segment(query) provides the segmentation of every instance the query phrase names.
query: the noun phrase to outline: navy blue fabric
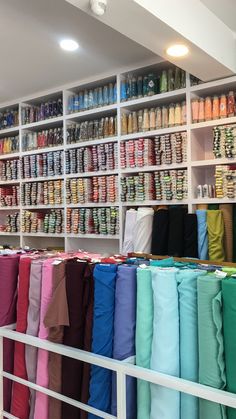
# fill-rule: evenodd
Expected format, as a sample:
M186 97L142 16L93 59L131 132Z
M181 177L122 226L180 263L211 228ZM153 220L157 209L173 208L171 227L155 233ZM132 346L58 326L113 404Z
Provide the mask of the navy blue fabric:
M113 358L119 360L123 360L135 355L135 340L136 318L136 292L137 286L136 275L137 267L132 265L122 265L118 267L117 274L115 300L114 331L114 335ZM137 388L136 379L128 376L126 382L127 387L126 392L126 415L127 419L135 419L137 415L136 402L136 394ZM112 383L112 399L111 410L113 415L117 417L117 401L116 392L117 388L116 383L116 375L114 372Z
M97 264L94 270L94 318L92 340L92 352L96 354L112 357L113 351L114 323L115 290L117 266L113 264ZM90 390L90 396L88 404L105 412L110 413L111 407L112 372L103 368L99 367L93 365L91 369ZM97 419L98 417L90 413L87 418L92 419Z

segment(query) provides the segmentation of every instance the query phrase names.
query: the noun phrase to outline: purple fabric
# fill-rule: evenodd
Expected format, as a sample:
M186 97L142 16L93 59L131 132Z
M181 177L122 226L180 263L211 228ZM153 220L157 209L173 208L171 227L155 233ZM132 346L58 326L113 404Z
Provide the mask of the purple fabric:
M117 274L115 298L114 330L113 359L122 360L135 355L135 338L136 316L136 273L137 267L132 265L122 265L118 267ZM136 379L127 376L126 386L127 385L126 399L127 407L127 419L136 419L137 412L136 411ZM112 413L115 417L117 414L116 383L116 375L113 373L112 390Z
M16 319L17 284L18 275L19 255L13 255L11 256L0 256L0 294L1 298L0 311L0 326L4 326L6 325L15 323ZM4 354L3 365L4 371L8 372L13 373L14 342L9 340L4 339ZM11 391L12 383L8 380L4 379L4 409L8 412L10 411L11 395Z

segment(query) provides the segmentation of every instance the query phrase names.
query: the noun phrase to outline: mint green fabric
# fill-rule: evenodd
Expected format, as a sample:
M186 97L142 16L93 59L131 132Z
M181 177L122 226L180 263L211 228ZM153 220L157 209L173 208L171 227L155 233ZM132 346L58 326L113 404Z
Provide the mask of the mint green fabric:
M136 365L146 368L150 368L151 350L153 334L153 302L152 281L151 270L148 268L137 268L137 306L136 329ZM138 380L137 385L137 419L150 419L151 401L150 384L142 380Z
M228 276L230 276L234 274L236 274L236 268L232 267L228 267L229 266L225 267L222 267L222 271L226 273L227 273Z
M222 281L222 286L223 308L223 318L225 350L226 372L227 386L227 390L230 392L236 393L236 362L235 358L236 354L236 337L235 333L236 327L236 312L235 308L236 298L236 278L227 278ZM227 408L227 415L228 419L236 419L236 409L231 408Z
M199 277L197 281L198 283L198 323L199 345L199 383L220 389L224 389L226 384L224 353L222 314L221 279L217 278L214 274L207 274L209 275ZM199 405L199 419L226 419L226 408L218 404L200 398Z
M159 260L150 260L150 266L163 267L170 267L174 266L174 258L172 257L168 258Z
M151 360L151 369L163 373L177 377L179 377L179 318L178 299L177 282L176 275L179 269L173 268L156 268L152 267L152 281L154 308L153 331L153 336ZM151 384L151 412L150 419L180 419L180 392L172 390L159 385Z
M206 271L187 269L185 269L178 272L177 275L179 302L180 330L180 377L191 381L198 382L198 321L197 298L197 278L200 276L206 275ZM199 419L199 405L198 398L181 392L180 398L181 396L181 419Z

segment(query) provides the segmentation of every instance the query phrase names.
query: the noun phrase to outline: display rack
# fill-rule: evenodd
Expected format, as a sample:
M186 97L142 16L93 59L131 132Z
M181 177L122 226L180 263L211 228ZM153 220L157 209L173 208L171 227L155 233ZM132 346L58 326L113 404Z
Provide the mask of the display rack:
M164 68L171 64L162 61L157 63L153 61L144 62L132 68L122 68L115 74L103 74L96 78L79 81L61 88L44 92L9 103L0 103L0 111L14 106L19 106L19 125L0 131L0 139L4 137L19 133L19 153L0 155L0 159L20 159L24 156L62 150L65 156L66 150L103 143L118 143L118 168L112 171L65 174L65 158L64 162L64 174L60 176L53 176L25 179L21 178L13 181L0 181L1 185L19 184L21 189L23 183L39 181L61 179L65 181L70 178L80 178L114 174L118 175L118 200L114 203L67 204L64 190L63 204L53 206L53 208L64 208L64 234L46 234L40 233L32 234L19 232L5 234L0 232L0 244L8 243L12 245L23 246L45 247L54 245L70 250L81 248L92 251L99 250L116 253L122 249L125 214L127 207L135 207L149 205L187 205L189 213L194 211L198 203L231 203L236 201L225 198L221 199L212 198L202 199L196 197L196 185L206 183L214 178L214 169L216 165L236 163L236 159L215 159L212 150L212 130L213 126L236 123L236 117L227 118L192 124L191 119L191 99L195 97L204 97L215 94L227 93L229 89L236 90L236 76L194 86L190 86L190 76L186 73L186 88L174 91L122 102L120 100L120 94L121 80L130 72L137 75ZM175 133L185 131L187 134L187 162L177 164L122 169L120 163L120 143L129 139L148 138L158 135ZM188 180L188 198L183 200L128 202L122 202L120 198L120 178L140 173L183 168L187 170ZM184 125L145 132L140 132L127 135L121 135L121 114L130 110L137 110L145 107L160 106L185 100L186 102L187 123ZM65 227L67 208L78 208L115 207L119 207L119 235L105 235L87 234L83 235L67 234ZM68 113L68 104L69 96L80 89L97 87L110 81L117 83L117 103L111 105L74 113ZM67 128L72 122L117 115L117 136L75 143L67 145ZM23 125L21 119L21 109L28 104L37 104L41 101L53 99L61 96L63 103L63 115L50 119ZM39 148L32 150L23 150L22 139L25 132L43 130L57 127L63 127L63 144L52 147ZM8 211L18 211L21 219L23 209L36 210L45 206L23 206L20 200L20 205L16 207L6 207L0 208L0 221Z

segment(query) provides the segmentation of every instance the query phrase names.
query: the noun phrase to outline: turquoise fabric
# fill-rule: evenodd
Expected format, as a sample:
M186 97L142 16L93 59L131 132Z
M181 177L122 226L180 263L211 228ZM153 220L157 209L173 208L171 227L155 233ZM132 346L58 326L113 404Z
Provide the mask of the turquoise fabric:
M199 383L220 389L224 389L226 384L223 335L222 312L221 289L221 279L217 278L214 274L209 274L198 278L198 322L199 344ZM226 419L226 408L218 404L200 398L199 405L199 419Z
M197 277L207 274L206 271L187 269L185 269L178 272L177 276L179 299L180 332L180 377L194 382L198 382L198 322L197 299ZM198 419L199 407L198 398L181 392L180 399L181 397L181 419Z
M136 329L136 365L146 368L150 368L151 349L153 333L153 302L152 281L151 270L148 268L137 268L137 306ZM137 385L137 419L150 419L151 400L150 385L149 383L142 380L138 380Z
M174 265L174 258L172 257L168 258L159 260L150 260L150 266L163 267L173 267Z
M198 254L199 258L203 260L207 260L209 258L208 251L208 240L207 219L207 211L205 210L196 210L197 219L198 225Z
M178 299L177 282L176 275L179 269L173 268L156 268L152 268L152 280L154 307L153 332L153 336L151 362L151 369L163 373L179 377L179 318ZM151 383L151 412L150 419L180 419L180 396L179 392L157 385Z

